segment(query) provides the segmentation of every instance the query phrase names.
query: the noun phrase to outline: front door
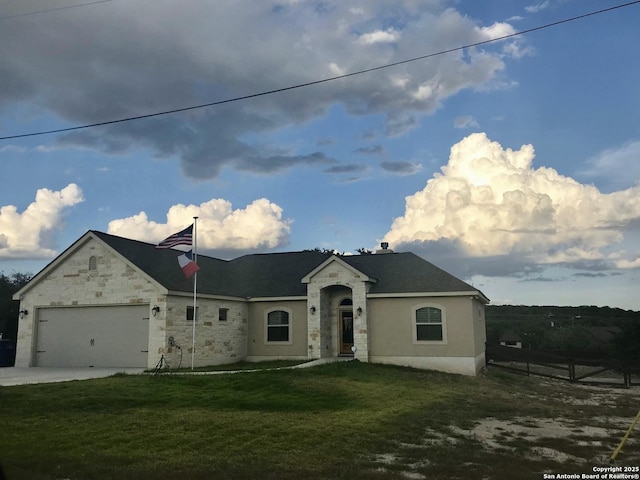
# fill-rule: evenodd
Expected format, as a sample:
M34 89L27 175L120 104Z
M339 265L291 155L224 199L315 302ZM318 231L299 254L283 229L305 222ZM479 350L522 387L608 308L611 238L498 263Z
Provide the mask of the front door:
M339 314L340 347L340 354L353 354L352 349L354 342L354 335L353 331L354 329L353 314L352 310L341 310Z

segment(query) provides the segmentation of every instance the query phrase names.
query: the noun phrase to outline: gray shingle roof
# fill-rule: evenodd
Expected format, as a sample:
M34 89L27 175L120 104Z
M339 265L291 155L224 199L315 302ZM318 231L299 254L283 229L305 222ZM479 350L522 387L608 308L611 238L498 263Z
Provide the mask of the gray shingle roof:
M193 290L193 283L191 279L186 279L177 262L177 257L184 252L173 249L157 249L156 245L111 235L96 231L91 232L160 284L172 291L183 291L187 292ZM227 273L227 261L204 256L198 256L198 263L203 272L220 272L220 275L199 275L198 286L203 293L217 293L223 295L233 295L225 280Z
M378 280L372 286L369 293L439 292L474 292L478 290L413 253L406 253L395 253L346 256L340 258L345 262L369 276Z
M198 292L205 294L224 295L240 297L261 297L306 296L306 285L301 282L302 278L331 257L316 251L295 252L247 255L227 261L199 254ZM388 254L341 256L343 261L376 281L371 287L370 293L382 293L425 292L429 293L446 292L478 292L475 288L412 253L386 253ZM96 231L91 232L170 291L181 291L188 292L193 290L192 280L185 278L177 263L177 257L183 252L171 249L156 249L155 245L119 237Z

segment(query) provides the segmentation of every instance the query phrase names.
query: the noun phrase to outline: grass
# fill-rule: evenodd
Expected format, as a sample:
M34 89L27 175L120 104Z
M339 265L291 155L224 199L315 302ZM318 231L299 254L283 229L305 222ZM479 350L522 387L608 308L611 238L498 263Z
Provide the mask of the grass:
M356 479L437 478L540 479L543 472L569 472L588 473L600 454L610 455L628 426L614 426L604 448L568 439L542 439L539 445L562 451L585 460L562 465L556 461L528 455L535 443L526 436L502 432L493 440L504 444L504 449L491 449L472 430L487 418L530 424L532 418L564 418L579 425L587 419L620 417L632 419L640 406L638 394L621 390L603 413L598 406L570 403L571 398L584 399L592 390L493 370L488 375L474 378L386 366L347 362L294 370L270 370L230 375L197 375L122 376L85 381L0 388L0 461L9 480L160 479ZM574 434L583 441L584 434Z
M273 361L253 362L248 362L244 361L235 363L201 367L196 367L192 369L188 367L173 368L165 367L158 370L158 373L179 373L202 372L231 371L254 370L264 370L271 369L286 368L307 363L307 360L271 360ZM148 373L156 373L156 368L147 370Z

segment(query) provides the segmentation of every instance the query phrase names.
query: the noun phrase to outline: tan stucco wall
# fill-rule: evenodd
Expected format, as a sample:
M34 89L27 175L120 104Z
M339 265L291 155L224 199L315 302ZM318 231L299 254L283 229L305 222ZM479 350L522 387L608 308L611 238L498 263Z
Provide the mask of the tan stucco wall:
M24 295L19 308L28 310L29 314L19 320L16 359L16 367L32 366L35 359L34 349L36 344L38 308L57 306L124 305L137 304L148 304L150 309L154 304L162 302L164 296L158 287L127 265L109 249L104 247L99 241L89 239L62 263L37 281ZM164 324L161 318L152 317L150 310L149 340L149 357L148 366L152 367L157 362L160 350L164 344ZM97 269L89 271L89 260L93 255L97 259Z
M484 321L480 322L473 312L478 310L478 303L469 297L411 297L386 299L372 298L368 300L371 356L422 356L445 357L475 357L484 351ZM446 343L414 343L414 321L413 308L423 305L430 305L440 307L444 310L446 319Z
M269 357L274 359L293 358L307 358L308 353L307 336L307 299L295 300L252 302L248 303L248 332L247 355L249 360L260 360L264 357ZM287 309L291 311L290 321L292 325L290 344L267 344L266 339L265 327L266 321L266 313L274 309Z

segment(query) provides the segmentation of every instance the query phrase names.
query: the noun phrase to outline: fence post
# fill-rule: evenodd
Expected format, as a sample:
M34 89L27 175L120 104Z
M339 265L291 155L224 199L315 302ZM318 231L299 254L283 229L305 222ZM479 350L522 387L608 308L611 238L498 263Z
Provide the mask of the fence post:
M488 367L489 363L489 355L487 355L488 347L488 342L485 342L485 367Z

